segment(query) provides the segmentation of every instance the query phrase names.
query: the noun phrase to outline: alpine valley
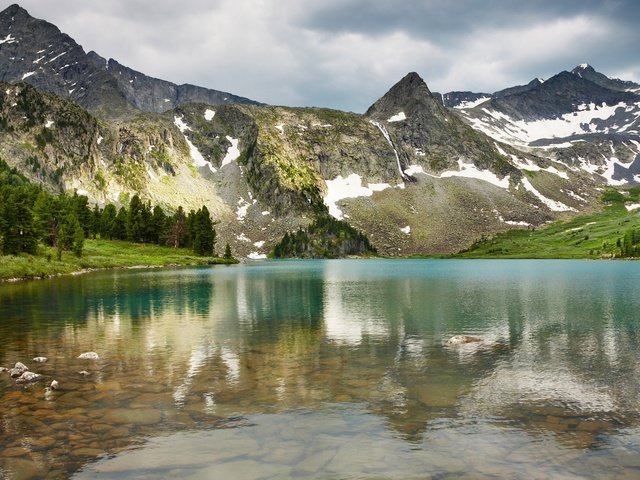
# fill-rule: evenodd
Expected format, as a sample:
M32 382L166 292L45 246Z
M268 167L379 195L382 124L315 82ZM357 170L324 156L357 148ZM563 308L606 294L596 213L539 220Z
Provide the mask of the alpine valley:
M229 242L239 256L261 258L287 233L309 224L320 214L327 213L360 229L383 256L460 252L479 238L517 227L534 228L552 221L601 210L604 188L632 186L640 181L640 84L609 78L585 64L551 77L490 94L466 92L432 93L420 75L410 72L362 114L319 108L293 108L267 105L229 93L155 79L84 49L52 24L34 18L16 4L0 12L0 157L29 179L54 192L75 190L100 206L108 202L126 204L133 195L172 210L181 205L187 209L206 206L218 223L219 246Z

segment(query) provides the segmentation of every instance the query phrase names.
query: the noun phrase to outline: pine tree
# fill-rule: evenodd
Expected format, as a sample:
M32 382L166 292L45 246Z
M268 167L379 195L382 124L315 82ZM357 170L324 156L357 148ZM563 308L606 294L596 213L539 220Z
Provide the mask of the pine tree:
M177 210L172 219L172 222L170 238L170 244L177 248L182 245L182 240L184 236L185 226L185 222L186 220L183 208L180 205Z
M109 203L105 207L102 211L100 218L99 228L99 232L102 238L107 239L114 239L114 224L117 214L117 209L113 204Z
M144 205L138 196L139 195L134 195L131 199L126 219L126 235L127 239L133 242L143 242L145 226L143 215Z
M229 243L226 243L225 248L224 255L224 259L231 259L233 258L230 245Z
M127 210L124 206L119 209L117 214L112 225L111 238L116 239L123 240L127 238L127 233L126 226L128 214Z
M167 224L167 218L163 210L160 206L156 205L153 209L153 211L150 223L151 227L150 232L150 241L154 243L159 244L164 240L166 234Z
M213 224L208 209L204 206L195 213L193 224L193 249L196 254L201 255L213 255L216 241L216 233L213 227Z

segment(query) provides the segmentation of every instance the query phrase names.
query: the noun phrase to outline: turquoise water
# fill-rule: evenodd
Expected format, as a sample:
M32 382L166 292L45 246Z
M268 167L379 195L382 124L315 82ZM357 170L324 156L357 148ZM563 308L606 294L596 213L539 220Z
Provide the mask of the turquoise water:
M437 260L262 261L234 267L115 271L0 286L0 367L21 361L44 378L33 385L19 386L5 373L0 374L0 478L168 478L640 478L640 328L640 266L637 262ZM447 345L452 335L476 335L482 341L461 345ZM97 351L100 360L77 359L85 351ZM54 377L61 389L44 392ZM46 363L34 363L35 356L48 356Z

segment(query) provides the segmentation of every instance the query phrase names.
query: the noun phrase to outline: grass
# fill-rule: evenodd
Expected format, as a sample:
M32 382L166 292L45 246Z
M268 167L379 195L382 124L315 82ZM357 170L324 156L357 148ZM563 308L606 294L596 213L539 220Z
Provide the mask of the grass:
M47 247L41 247L38 255L0 256L0 280L17 279L32 279L79 272L90 269L127 268L146 266L154 267L167 266L226 264L238 263L237 259L226 259L219 257L204 257L194 255L192 251L163 246L137 244L123 241L109 240L86 240L83 255L79 258L69 252L64 252L61 261L57 261L54 249Z
M477 242L467 250L453 256L463 258L558 258L562 259L583 258L615 258L621 253L617 242L628 230L640 228L640 210L628 212L624 206L624 202L615 202L600 212L575 217L571 220L556 222L535 230L511 230Z

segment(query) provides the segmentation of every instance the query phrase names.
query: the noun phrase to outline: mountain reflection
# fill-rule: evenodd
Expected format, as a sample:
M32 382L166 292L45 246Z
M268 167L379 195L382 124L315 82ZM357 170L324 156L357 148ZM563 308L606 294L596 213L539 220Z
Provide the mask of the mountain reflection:
M613 276L599 289L593 289L592 280L576 279L583 267L555 272L540 283L540 268L522 262L513 270L491 273L481 264L458 262L281 262L226 268L115 272L0 287L1 366L43 355L50 357L41 372L62 382L66 390L80 388L76 401L58 404L57 413L73 423L74 409L95 407L100 415L112 408L152 409L161 413L164 422L138 430L141 436L178 428L200 428L203 424L241 415L282 412L294 408L321 409L334 404L356 404L383 418L391 432L411 443L422 443L445 419L482 418L508 422L534 435L551 432L571 447L584 448L597 444L598 436L634 423L639 405L638 333L633 314L639 305L626 276ZM29 424L14 407L14 388L8 380L0 385L2 419L15 427L9 437L24 435ZM485 340L481 345L450 347L443 342L454 334L477 334ZM101 361L87 367L75 358L86 349L99 352ZM93 368L89 381L77 379L77 370ZM41 399L36 386L24 392ZM94 399L103 388L110 393Z

